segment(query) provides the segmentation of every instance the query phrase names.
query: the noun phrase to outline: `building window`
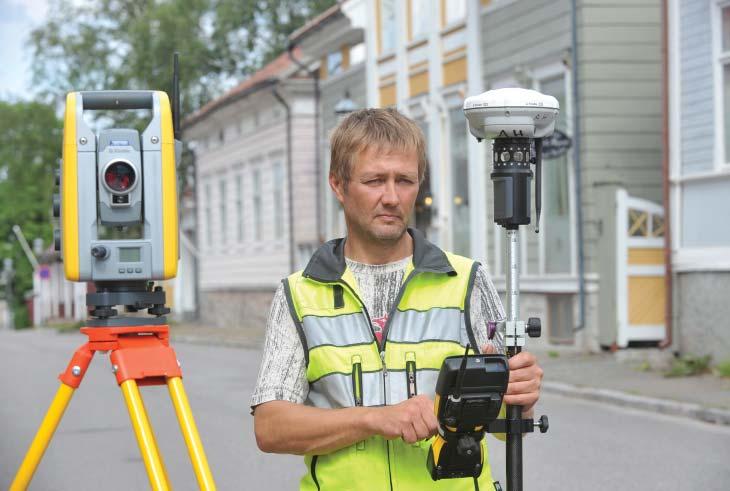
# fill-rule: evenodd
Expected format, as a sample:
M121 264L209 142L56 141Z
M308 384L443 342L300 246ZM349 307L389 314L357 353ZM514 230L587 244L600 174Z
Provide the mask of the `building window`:
M421 38L427 35L428 29L428 22L431 17L428 10L429 3L428 0L410 0L410 39L412 40Z
M283 166L281 162L276 162L273 167L272 171L273 177L273 189L275 238L279 239L283 237L284 233L284 227L283 204L284 199L283 194L284 179Z
M469 175L467 151L467 130L466 121L462 108L458 107L449 111L450 136L449 141L450 151L452 200L451 207L452 251L458 254L470 256L470 224L469 201Z
M221 242L225 243L227 239L227 235L226 232L228 224L227 222L226 197L226 179L222 178L219 182L219 216L220 220Z
M243 175L239 173L236 177L236 207L238 215L237 228L237 240L241 243L244 239L244 206L243 197L244 193L243 188Z
M209 182L205 184L205 222L206 242L208 247L212 247L213 242L212 231L213 224L212 223L212 197L211 186Z
M254 227L254 240L258 241L262 240L262 207L261 176L260 169L255 169L253 172L253 199Z
M395 50L397 34L396 15L396 4L395 0L380 0L380 53L383 54L391 53Z
M442 17L444 26L455 24L455 23L464 21L466 13L466 0L445 0L441 3L444 10Z
M427 237L429 234L429 229L431 225L434 204L430 184L430 172L427 166L423 181L420 184L415 206L414 211L415 216L414 221L415 227L423 232ZM424 135L427 146L429 142L428 135L429 128L428 123L422 120L418 120L417 123Z
M338 50L330 53L327 56L327 72L328 76L332 76L342 72L343 70L343 63L342 51Z
M571 232L569 170L568 153L556 159L545 159L542 174L542 196L543 206L541 231L544 235L544 242L545 274L571 273ZM556 97L561 108L556 125L556 130L567 134L567 124L568 118L566 100L566 80L563 74L540 81L540 92Z
M365 61L366 55L366 48L364 43L359 43L350 47L349 58L349 63L351 67L362 62Z
M723 102L722 106L723 110L723 128L722 141L723 154L722 163L726 165L730 165L730 5L722 6L721 13L721 45L719 50L719 59L722 83L721 92L723 98Z

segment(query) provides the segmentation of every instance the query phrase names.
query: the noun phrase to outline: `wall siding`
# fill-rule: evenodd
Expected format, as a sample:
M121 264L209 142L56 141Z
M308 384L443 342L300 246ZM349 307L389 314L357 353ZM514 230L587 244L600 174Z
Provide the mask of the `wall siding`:
M584 233L584 248L587 272L601 272L600 261L607 260L599 254L599 241L616 232L604 228L603 223L611 223L610 217L615 211L598 206L593 189L608 182L625 188L630 195L661 203L662 195L662 148L661 125L662 106L661 23L661 4L660 0L610 1L586 0L578 3L578 76L581 117L580 128L582 139L582 170ZM605 283L606 287L613 288L612 284Z
M256 102L240 100L238 110L220 124L225 127L235 126L250 114L258 111L259 127L247 126L248 131L231 134L231 139L203 152L198 156L197 177L201 185L198 218L201 229L200 287L202 292L273 289L280 280L289 273L289 242L288 195L286 157L286 114L269 93L258 94ZM295 245L316 241L316 225L313 114L294 114L292 118L292 148L294 195L294 233ZM284 181L282 185L282 214L284 233L282 237L276 237L273 172L273 165L279 161L283 166ZM261 240L256 240L254 235L253 176L254 169L259 169L261 181ZM243 175L244 238L241 242L238 238L237 222L239 218L236 191L236 179L237 175ZM219 193L221 179L226 181L226 218L228 226L224 241L222 230ZM211 205L212 245L207 242L206 183L210 183ZM287 100L293 108L295 96L290 96Z
M710 0L685 0L679 2L680 57L681 81L681 142L682 174L689 174L709 170L713 168L714 123L714 89L712 47L711 4Z
M483 74L485 78L485 87L489 87L490 79L508 74L518 65L531 65L543 63L547 60L559 58L565 49L570 47L570 0L521 0L499 8L482 16L482 40Z

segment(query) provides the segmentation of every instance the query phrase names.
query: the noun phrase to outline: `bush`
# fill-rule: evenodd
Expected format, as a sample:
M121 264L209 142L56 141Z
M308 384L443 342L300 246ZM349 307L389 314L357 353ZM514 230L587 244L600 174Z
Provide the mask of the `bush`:
M13 320L15 329L22 329L30 327L30 319L27 307L25 305L21 305L13 308Z
M701 356L685 355L673 360L671 367L663 374L667 377L675 377L699 375L710 371L710 365L711 355Z

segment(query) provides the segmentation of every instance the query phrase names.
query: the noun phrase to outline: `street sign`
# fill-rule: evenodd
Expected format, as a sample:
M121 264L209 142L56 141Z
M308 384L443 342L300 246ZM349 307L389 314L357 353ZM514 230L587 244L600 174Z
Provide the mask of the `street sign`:
M49 279L50 277L50 269L47 265L43 265L39 267L39 275L41 279Z
M543 159L554 159L559 158L566 154L573 144L571 138L561 131L556 129L552 135L543 139L542 155Z

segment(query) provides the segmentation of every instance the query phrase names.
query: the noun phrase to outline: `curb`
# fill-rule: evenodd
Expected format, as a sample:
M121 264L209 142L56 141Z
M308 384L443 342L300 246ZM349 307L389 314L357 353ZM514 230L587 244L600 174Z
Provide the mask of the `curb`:
M582 387L560 382L542 382L542 389L546 392L571 397L602 402L624 407L628 407L652 412L684 417L709 423L730 426L730 410L704 407L698 404L681 402L635 395L615 390Z
M174 343L180 343L198 345L232 348L258 349L262 347L260 342L213 338L207 338L195 335L171 334L171 341Z

